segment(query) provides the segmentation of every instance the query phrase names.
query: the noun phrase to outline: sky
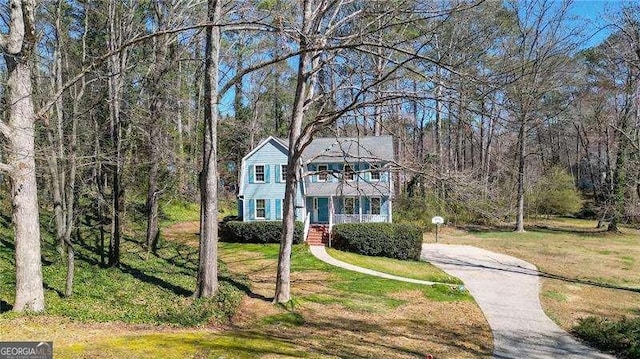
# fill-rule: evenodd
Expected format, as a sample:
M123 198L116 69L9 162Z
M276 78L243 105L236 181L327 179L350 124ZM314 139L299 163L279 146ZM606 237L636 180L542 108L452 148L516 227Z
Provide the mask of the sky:
M571 6L569 11L571 15L581 19L580 22L584 22L585 26L585 34L588 39L584 46L586 48L596 46L606 39L607 36L611 34L612 28L605 26L612 21L613 14L625 4L625 1L617 0L575 0Z

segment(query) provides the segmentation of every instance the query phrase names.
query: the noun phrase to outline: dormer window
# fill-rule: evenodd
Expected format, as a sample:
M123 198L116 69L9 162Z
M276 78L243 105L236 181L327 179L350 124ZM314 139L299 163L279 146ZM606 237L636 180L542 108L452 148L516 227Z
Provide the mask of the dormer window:
M354 179L354 172L352 166L348 164L345 164L343 168L343 178L348 181L353 181Z

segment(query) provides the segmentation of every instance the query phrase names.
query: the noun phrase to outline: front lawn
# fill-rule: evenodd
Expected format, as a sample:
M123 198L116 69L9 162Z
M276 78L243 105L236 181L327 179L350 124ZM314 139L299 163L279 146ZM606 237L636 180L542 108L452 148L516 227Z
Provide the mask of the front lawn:
M373 277L332 267L314 258L303 244L294 246L292 261L292 301L286 306L272 305L278 250L278 245L220 243L222 297L207 303L193 302L190 296L195 283L197 236L197 222L178 223L167 229L159 254L148 258L136 240L128 239L123 244L123 266L119 269L103 269L92 252L93 240L88 237L79 250L77 282L73 298L67 299L58 296L64 285L64 266L50 244L45 244L45 280L47 284L47 313L36 316L6 312L0 315L0 340L53 340L56 358L97 357L112 358L183 357L212 358L295 357L379 357L412 358L425 356L467 358L489 358L492 351L491 332L482 313L469 295L448 286L425 286ZM0 268L2 272L2 299L5 307L12 302L13 277L4 275L13 268L10 241L5 238L0 247ZM231 319L227 319L237 304L236 298L242 302Z
M457 278L450 276L438 268L426 262L420 261L401 260L382 257L374 257L336 250L331 248L327 248L327 253L331 256L341 261L365 268L397 276L421 280L444 283L459 284L463 282Z

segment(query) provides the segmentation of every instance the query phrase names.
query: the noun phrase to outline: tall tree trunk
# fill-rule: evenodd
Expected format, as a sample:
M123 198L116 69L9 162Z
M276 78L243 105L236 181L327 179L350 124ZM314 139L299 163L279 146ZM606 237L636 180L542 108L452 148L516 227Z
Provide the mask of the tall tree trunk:
M220 27L212 26L206 29L205 68L205 74L204 91L205 99L204 118L205 130L203 142L203 166L200 183L201 189L201 208L199 262L195 297L213 297L218 291L217 265L218 223L217 183L218 179L217 168L217 156L218 88L218 74L220 50ZM222 4L216 0L208 0L208 21L217 26L221 19L221 10Z
M297 171L301 148L299 148L306 101L312 97L313 90L309 83L311 79L307 69L310 65L311 54L304 52L299 57L297 73L297 81L289 131L289 145L285 191L285 196L283 206L283 227L279 251L276 284L274 303L285 303L291 300L290 277L291 255L295 225L295 203L299 177ZM309 32L312 13L310 0L303 0L303 12L302 27L299 40L301 49L307 49L307 41L306 36Z
M121 17L119 11L119 1L113 0L109 0L109 30L108 45L109 51L114 53L110 56L109 63L110 76L109 79L109 102L111 141L113 148L113 163L111 166L111 182L112 188L111 207L112 217L111 236L109 244L108 265L112 267L116 267L120 265L121 219L124 202L124 189L122 186L122 169L123 165L122 144L122 126L121 119L122 81L126 54L124 50L116 52L122 41L122 30L117 23L121 21Z
M437 173L436 186L438 191L437 195L441 198L444 198L444 185L443 174L445 173L442 149L442 98L441 100L442 92L442 88L439 76L437 76L437 82L435 90L435 130L436 159Z
M524 227L524 186L525 174L524 176L525 168L525 151L526 129L526 119L523 118L520 125L518 137L518 150L517 155L518 167L517 190L517 215L515 232L521 233L525 232Z
M162 159L160 151L162 128L161 123L162 119L165 114L165 102L166 92L163 80L166 72L169 66L168 52L169 40L168 36L160 36L156 38L155 49L155 59L151 67L146 80L150 94L149 113L150 117L149 132L149 138L148 142L150 167L148 175L148 187L146 203L147 219L146 244L147 252L156 252L158 244L160 232L159 225L159 202L161 193L159 183L159 170ZM161 15L158 15L157 21L159 29L165 29ZM162 6L160 3L156 6ZM160 10L155 13L159 14Z
M156 144L151 144L151 151L150 158L151 164L148 176L149 181L148 186L146 205L147 217L146 246L148 252L156 252L158 244L160 231L159 230L159 194L160 194L158 182L158 170L160 158L158 152ZM155 129L151 131L150 138L150 142L153 143L157 141L157 132Z
M628 124L631 111L632 101L629 93L625 107L619 121L618 129L620 133L618 134L619 142L616 156L615 167L613 171L612 189L611 194L612 218L608 226L607 231L612 232L619 232L618 225L625 213L625 191L627 183L627 165L629 141L627 137Z
M1 169L9 174L11 203L13 208L12 217L15 239L16 290L14 311L31 311L38 312L44 310L44 295L41 258L39 213L37 191L35 156L35 137L34 124L36 119L32 95L32 54L35 43L35 0L10 0L10 10L9 35L0 34L0 49L3 53L8 72L6 89L8 109L8 124L0 120L0 131L7 141L8 147L7 164L2 164Z

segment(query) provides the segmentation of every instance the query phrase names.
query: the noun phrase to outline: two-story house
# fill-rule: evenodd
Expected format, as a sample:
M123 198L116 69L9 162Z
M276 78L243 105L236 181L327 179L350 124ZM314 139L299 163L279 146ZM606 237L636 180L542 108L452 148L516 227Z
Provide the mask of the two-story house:
M301 180L297 189L296 210L296 219L313 224L331 224L361 222L392 222L392 204L393 182L389 169L394 160L393 138L389 136L334 138L316 138L303 152L298 170ZM241 167L238 209L239 216L245 221L266 220L282 220L282 215L288 147L286 141L273 137L268 137L243 158Z

